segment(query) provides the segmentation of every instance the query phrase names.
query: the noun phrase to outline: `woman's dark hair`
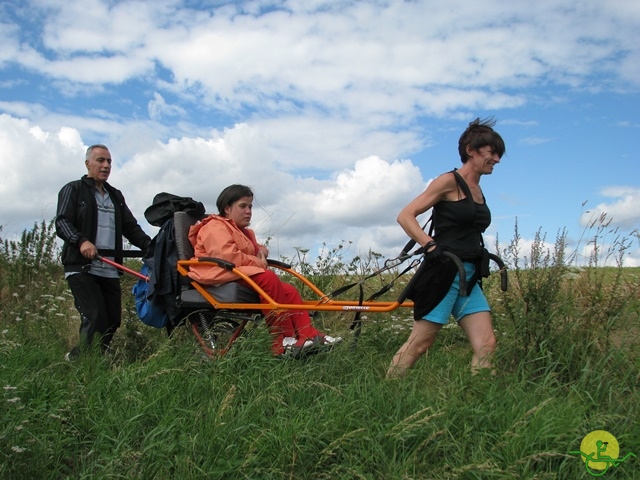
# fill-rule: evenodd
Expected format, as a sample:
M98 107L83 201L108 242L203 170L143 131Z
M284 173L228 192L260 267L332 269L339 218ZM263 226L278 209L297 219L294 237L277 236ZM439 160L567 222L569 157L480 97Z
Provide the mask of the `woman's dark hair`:
M466 163L469 157L466 151L467 146L474 150L477 150L485 146L490 146L499 157L503 156L506 150L504 142L500 135L492 129L496 122L492 117L484 119L476 118L461 135L459 141L458 149L462 163Z
M235 184L227 187L220 193L216 201L216 205L221 216L225 216L225 211L226 207L231 205L237 201L244 197L253 197L253 191L247 186Z

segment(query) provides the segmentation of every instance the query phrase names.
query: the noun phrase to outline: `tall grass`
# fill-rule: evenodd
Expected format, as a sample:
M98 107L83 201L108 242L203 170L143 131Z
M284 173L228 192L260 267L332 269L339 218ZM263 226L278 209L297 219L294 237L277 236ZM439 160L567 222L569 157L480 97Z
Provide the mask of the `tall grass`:
M434 348L403 380L384 380L389 360L407 336L412 312L404 308L387 315L370 314L356 350L349 349L349 317L330 316L314 320L347 337L347 343L330 352L298 361L271 358L267 330L261 325L239 340L227 356L211 361L205 360L185 328L170 338L136 320L129 291L133 279L124 280L125 319L108 356L90 356L72 364L61 359L76 334L78 318L54 255L36 268L28 244L0 255L2 310L0 317L0 478L17 479L132 479L489 479L557 479L590 478L581 459L568 452L578 450L583 437L593 430L605 429L617 437L622 455L630 451L640 455L640 346L638 342L638 269L574 267L560 250L566 240L561 233L550 250L540 233L524 265L517 229L509 251L501 252L511 267L511 291L502 294L494 277L485 282L499 339L498 376L470 375L468 342L458 327L444 329ZM638 459L630 459L606 474L612 478L632 478L639 469ZM363 272L342 270L326 275L358 277ZM33 239L52 234L43 226L35 226ZM342 262L339 250L333 250L334 262Z

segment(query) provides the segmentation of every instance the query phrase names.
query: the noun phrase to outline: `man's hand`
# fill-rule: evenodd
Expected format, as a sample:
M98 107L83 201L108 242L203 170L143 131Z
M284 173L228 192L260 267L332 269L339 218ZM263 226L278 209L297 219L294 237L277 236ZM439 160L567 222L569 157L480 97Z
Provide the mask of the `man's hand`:
M92 259L96 257L97 253L97 249L93 243L87 240L80 245L80 252L85 258Z

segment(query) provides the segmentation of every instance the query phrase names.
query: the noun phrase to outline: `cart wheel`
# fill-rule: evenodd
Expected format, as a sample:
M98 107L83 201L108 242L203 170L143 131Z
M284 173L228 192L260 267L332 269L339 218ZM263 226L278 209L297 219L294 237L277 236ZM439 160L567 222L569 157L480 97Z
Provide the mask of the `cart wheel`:
M193 332L204 351L210 357L217 355L224 355L228 349L236 331L240 327L240 323L231 319L222 317L222 318L217 317L213 311L200 311L193 315L191 319L191 326Z

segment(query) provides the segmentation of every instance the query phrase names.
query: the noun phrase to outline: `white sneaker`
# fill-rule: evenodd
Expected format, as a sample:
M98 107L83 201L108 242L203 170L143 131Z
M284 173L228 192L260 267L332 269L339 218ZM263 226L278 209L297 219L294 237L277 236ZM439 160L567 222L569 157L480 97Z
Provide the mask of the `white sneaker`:
M284 337L282 343L283 347L285 347L285 348L294 346L297 341L296 338L292 337Z
M295 346L298 341L295 337L284 337L282 344L285 349L291 348L295 347ZM307 339L302 346L298 347L298 348L302 349L307 348L313 345L314 343L311 339Z
M342 337L334 337L327 335L325 335L323 339L323 345L330 345L332 346L340 343L343 341Z

